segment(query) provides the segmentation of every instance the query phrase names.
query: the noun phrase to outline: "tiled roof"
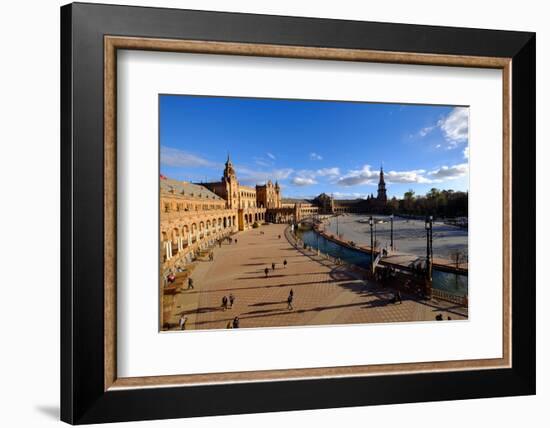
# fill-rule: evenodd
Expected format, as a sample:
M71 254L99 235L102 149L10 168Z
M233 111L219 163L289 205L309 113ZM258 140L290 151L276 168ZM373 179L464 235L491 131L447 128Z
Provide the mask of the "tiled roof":
M178 194L183 196L188 197L207 199L222 200L221 198L211 191L205 187L201 185L188 182L184 181L180 181L171 179L165 179L161 178L160 183L161 193L169 193Z
M302 199L287 198L283 198L281 202L284 204L311 204L312 202L308 200Z

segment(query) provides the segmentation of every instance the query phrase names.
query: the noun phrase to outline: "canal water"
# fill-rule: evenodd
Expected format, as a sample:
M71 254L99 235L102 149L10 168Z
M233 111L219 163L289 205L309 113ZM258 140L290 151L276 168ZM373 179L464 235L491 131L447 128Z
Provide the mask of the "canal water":
M298 230L298 237L307 245L315 249L319 246L319 251L330 256L339 258L348 263L367 269L369 268L371 259L370 254L366 253L343 246L325 238L312 230ZM468 295L468 276L434 269L432 275L433 287L452 294L463 296Z

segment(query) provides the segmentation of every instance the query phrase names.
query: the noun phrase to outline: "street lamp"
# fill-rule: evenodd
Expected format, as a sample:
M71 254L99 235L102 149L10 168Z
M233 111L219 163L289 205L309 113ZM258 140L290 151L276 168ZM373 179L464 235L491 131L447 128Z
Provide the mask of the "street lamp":
M427 238L426 245L426 272L428 281L431 283L432 279L433 249L432 247L433 235L433 217L429 216L425 218L426 240Z
M391 214L390 216L391 226L390 243L391 250L393 251L394 247L393 238L393 228L394 214Z
M373 230L373 218L374 217L370 216L368 222L368 223L370 227L370 231L371 245L370 244L371 250L371 271L374 275L374 253Z

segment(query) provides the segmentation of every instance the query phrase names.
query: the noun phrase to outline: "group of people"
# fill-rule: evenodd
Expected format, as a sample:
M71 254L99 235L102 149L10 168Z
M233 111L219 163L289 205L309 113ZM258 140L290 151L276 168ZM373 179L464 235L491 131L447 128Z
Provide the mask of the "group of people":
M240 320L238 316L236 316L232 321L228 321L227 325L226 326L227 329L235 328L239 328L240 326Z
M222 302L221 307L222 307L224 311L228 309L232 309L235 301L235 297L231 292L228 297L224 295L222 298Z
M443 321L443 316L442 314L438 314L435 316L435 320L439 321ZM449 316L447 316L447 320L451 320L453 319Z
M266 279L268 277L269 273L269 267L265 267L264 271ZM276 263L272 261L271 268L274 271L276 268ZM284 259L283 264L283 268L287 268L286 267L288 263L286 259Z
M390 303L395 304L398 302L400 303L398 304L402 304L402 300L400 291L398 289L397 291L393 293L393 297L390 299Z

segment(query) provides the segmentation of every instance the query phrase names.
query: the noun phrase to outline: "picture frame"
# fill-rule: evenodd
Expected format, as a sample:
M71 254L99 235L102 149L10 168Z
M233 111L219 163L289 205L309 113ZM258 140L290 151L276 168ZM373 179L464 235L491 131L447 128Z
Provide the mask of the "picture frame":
M73 3L61 8L61 420L73 424L108 422L416 402L535 394L535 37L534 33L213 12ZM503 77L503 245L503 357L498 360L428 362L407 364L277 370L251 372L119 378L116 371L116 129L116 52L120 49L386 63L453 66L502 69Z

